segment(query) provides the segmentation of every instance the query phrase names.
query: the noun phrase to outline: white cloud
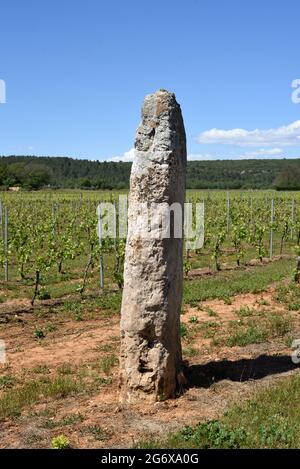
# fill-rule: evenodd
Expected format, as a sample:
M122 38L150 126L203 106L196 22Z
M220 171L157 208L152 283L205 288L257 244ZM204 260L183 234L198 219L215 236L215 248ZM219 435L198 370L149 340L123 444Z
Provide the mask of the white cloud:
M133 148L128 151L123 153L123 155L113 157L108 160L108 161L115 162L132 162L134 158L135 154L135 149Z
M284 157L283 150L279 148L270 148L268 149L264 148L246 152L242 154L231 154L223 155L225 154L197 153L192 153L187 156L188 161L204 161L223 160L227 159L228 160L251 159L258 158L266 158L268 157L273 158ZM132 162L134 158L134 154L135 150L133 148L122 155L113 157L107 160L111 162Z
M283 157L284 154L282 149L278 148L272 148L270 149L263 148L251 151L240 154L235 154L219 155L207 153L205 154L188 154L188 161L200 161L227 160L253 159L258 158L278 158Z
M275 148L269 149L262 148L257 150L247 152L239 156L239 158L244 159L261 158L268 157L272 158L281 157L283 156L283 150L279 148Z
M300 120L297 120L289 125L267 130L263 130L257 129L250 131L238 128L229 130L213 129L203 132L196 137L197 142L203 144L218 144L233 145L242 147L253 146L296 146L300 144Z

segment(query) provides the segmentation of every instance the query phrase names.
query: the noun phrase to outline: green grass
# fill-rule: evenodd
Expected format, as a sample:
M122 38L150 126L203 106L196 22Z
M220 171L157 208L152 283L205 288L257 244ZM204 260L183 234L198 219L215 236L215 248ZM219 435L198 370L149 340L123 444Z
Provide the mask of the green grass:
M66 300L60 309L56 309L64 315L73 317L76 321L81 321L88 319L103 317L110 317L120 313L122 293L118 291L119 292L107 292L99 297L93 298L88 298L81 300L77 298L67 299Z
M281 285L277 288L275 296L275 299L280 302L287 306L287 308L291 311L300 311L300 290L299 285L298 285L294 283L290 283L289 285Z
M15 385L16 381L17 381L15 377L11 375L3 375L5 376L0 376L0 390L6 389L10 389L11 388Z
M0 398L0 419L20 415L23 408L33 405L47 398L64 398L70 395L78 394L84 390L83 384L77 380L63 377L60 377L52 379L46 378L30 381L21 386L5 392Z
M57 369L57 371L59 375L69 375L74 374L75 371L70 363L62 363Z
M205 339L207 339L214 338L217 332L220 328L221 327L220 324L212 321L208 321L199 325L198 329L202 334Z
M235 312L236 314L239 318L243 318L253 316L254 313L255 315L255 311L251 308L248 306L242 306L240 309Z
M114 355L109 355L107 356L102 358L99 363L99 367L101 371L107 375L111 374L110 373L112 368L117 365L119 361L117 357Z
M208 278L186 281L184 287L184 303L193 306L200 302L211 299L221 299L225 300L237 294L250 293L259 293L265 290L271 283L280 281L290 275L293 268L293 261L289 260L281 260L260 267L254 267L246 271L234 271L221 273L213 278Z
M218 316L217 312L212 309L213 308L207 307L202 310L205 311L208 315L210 317L218 317Z
M239 346L242 347L246 346L250 344L257 344L262 343L266 341L268 336L267 332L259 327L251 324L244 329L238 330L233 333L226 339L225 344L229 347Z
M214 449L243 448L247 449L266 448L272 449L279 448L300 448L300 416L298 404L300 400L300 376L283 379L278 385L256 394L252 399L240 405L235 406L218 421L211 421L192 427L185 427L182 431L172 434L161 440L154 440L142 441L138 446L139 448L188 449Z
M42 428L53 429L55 428L68 426L83 422L84 418L80 413L76 413L78 414L73 414L67 415L58 420L46 419L41 425Z
M112 377L109 377L111 376L105 378L98 376L97 375L94 379L95 386L95 390L97 390L102 387L105 386L111 385L112 383Z
M189 357L191 358L197 356L199 353L199 351L193 347L193 346L189 344L186 348L183 349L183 353L184 357Z
M214 335L214 345L220 346L225 345L229 347L233 347L237 346L244 347L251 344L259 344L265 342L269 339L280 338L286 336L291 330L292 321L290 316L287 314L275 312L268 312L262 311L257 313L254 321L252 317L230 322L226 331L221 331L219 335Z
M118 359L115 355L110 355L89 363L85 363L81 364L77 372L77 376L86 383L88 384L88 389L90 392L94 392L98 391L101 387L110 385L112 382L112 376L109 376L111 372L112 368L118 364ZM105 374L105 376L102 375Z
M197 324L199 323L199 319L195 316L193 316L189 318L189 323L192 324Z
M108 439L111 437L111 433L105 429L98 425L90 425L92 426L88 426L81 429L81 433L84 435L85 434L91 435L96 441L103 441Z
M289 333L291 330L292 320L290 316L286 314L280 313L273 313L269 314L267 312L265 317L267 321L265 325L266 330L269 331L270 336L273 337L282 337Z
M37 339L44 339L46 336L45 332L41 329L40 328L36 328L34 332L34 338Z
M105 353L114 351L115 349L115 347L111 344L107 343L109 344L100 344L96 345L95 350L101 352L105 352Z
M189 333L187 326L183 323L181 323L180 326L180 334L182 339L186 339Z
M102 310L108 311L110 313L119 313L121 307L122 293L121 291L117 291L119 292L108 293L102 296L98 297L95 301L95 306Z
M32 373L37 374L48 374L50 373L50 369L47 365L43 364L39 365L35 366L37 367L32 368Z

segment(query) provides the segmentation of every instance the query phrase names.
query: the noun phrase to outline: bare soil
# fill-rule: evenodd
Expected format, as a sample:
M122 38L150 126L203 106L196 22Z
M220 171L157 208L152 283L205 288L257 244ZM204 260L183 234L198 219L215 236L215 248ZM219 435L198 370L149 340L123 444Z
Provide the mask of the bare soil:
M203 334L196 332L191 343L183 339L184 351L191 345L196 351L195 356L185 356L189 386L185 393L176 399L151 405L147 404L131 407L120 407L118 397L118 366L113 366L109 374L113 380L96 391L56 400L41 400L37 405L25 409L19 418L7 418L0 424L0 448L49 447L52 437L61 434L68 436L72 446L77 448L118 447L130 447L145 438L163 436L188 424L194 424L208 419L219 418L232 404L250 396L257 390L267 386L291 374L299 373L299 368L292 364L290 357L291 351L284 340L275 340L243 347L213 347L211 338L204 338ZM111 354L118 355L119 316L103 317L79 321L62 317L53 318L53 312L40 318L27 310L26 314L18 314L13 321L0 325L0 338L6 342L8 364L0 366L0 376L13 375L21 380L39 377L36 370L46 367L48 376L56 376L59 367L69 365L75 375L84 367L92 367ZM242 307L248 307L257 311L263 307L265 311L282 311L282 306L274 300L274 287L259 295L245 294L234 297L231 304L216 300L203 302L198 308L187 308L182 316L182 322L193 331L192 317L199 325L212 321L223 328L231 321L237 320L236 312ZM67 417L81 414L82 421L53 428L45 425L45 410L54 411L49 420L57 421ZM37 340L34 335L36 327L46 327L50 320L56 328L42 340ZM294 334L300 329L299 312L293 312ZM18 307L28 305L25 299ZM104 430L102 435L97 432L97 428Z

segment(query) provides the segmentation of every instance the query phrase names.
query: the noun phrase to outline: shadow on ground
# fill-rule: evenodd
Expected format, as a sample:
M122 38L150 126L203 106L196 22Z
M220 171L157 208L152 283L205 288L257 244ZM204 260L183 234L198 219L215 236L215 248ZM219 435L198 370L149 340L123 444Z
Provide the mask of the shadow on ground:
M300 367L292 363L290 356L274 356L262 355L254 359L243 359L235 361L224 360L216 362L212 362L202 365L191 365L186 371L186 375L190 387L209 387L215 383L224 380L229 380L237 382L243 382L251 380L258 380L270 375L274 375L284 373Z

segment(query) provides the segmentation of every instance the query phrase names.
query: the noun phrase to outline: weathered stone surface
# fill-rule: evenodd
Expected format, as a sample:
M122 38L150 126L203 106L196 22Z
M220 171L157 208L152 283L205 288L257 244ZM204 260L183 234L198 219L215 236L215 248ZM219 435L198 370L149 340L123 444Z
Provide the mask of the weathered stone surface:
M174 397L183 385L182 359L180 333L180 315L182 296L183 272L182 264L183 246L183 236L176 238L172 229L170 239L154 236L162 230L160 224L155 228L150 237L145 238L139 231L141 218L145 211L141 204L169 204L178 203L183 210L185 191L186 149L185 131L180 107L176 101L175 95L164 90L160 91L146 97L142 109L142 121L137 131L135 146L136 152L131 174L128 219L128 234L126 251L121 319L121 371L120 375L121 397L123 402L133 402L141 399L156 400Z

